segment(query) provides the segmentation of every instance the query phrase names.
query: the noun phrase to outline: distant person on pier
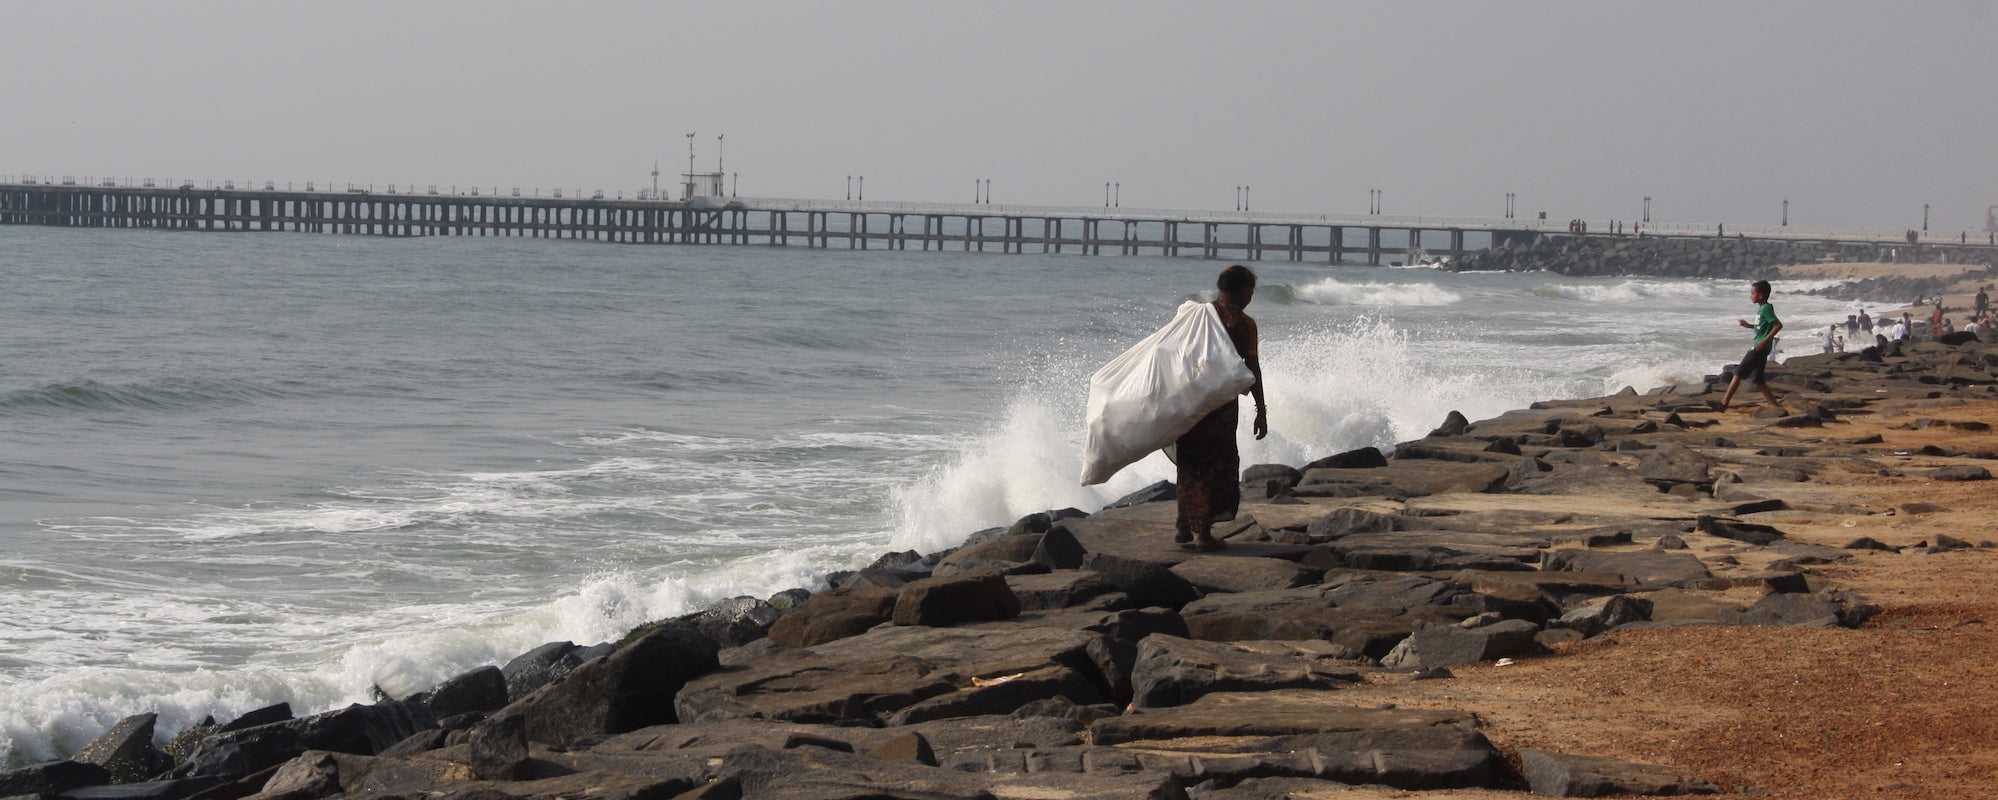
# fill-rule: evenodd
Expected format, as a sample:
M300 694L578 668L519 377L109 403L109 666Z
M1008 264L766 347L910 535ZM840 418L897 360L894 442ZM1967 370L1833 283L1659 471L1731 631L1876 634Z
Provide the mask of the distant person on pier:
M1762 393L1772 407L1782 407L1767 382L1766 370L1767 360L1773 349L1777 334L1783 326L1770 302L1771 286L1766 280L1757 280L1751 286L1751 301L1757 305L1757 321L1752 324L1746 320L1738 320L1739 325L1754 331L1754 343L1739 363L1718 410L1726 411L1744 379L1751 380Z
M1241 498L1238 436L1239 402L1232 400L1201 419L1175 442L1178 514L1175 541L1190 549L1217 550L1225 546L1211 534L1213 523L1235 519ZM1255 320L1243 311L1252 300L1257 276L1246 266L1234 265L1222 271L1217 280L1218 298L1212 302L1238 354L1243 358L1256 380L1248 390L1254 401L1253 435L1260 440L1268 434L1267 412L1258 349L1259 334Z

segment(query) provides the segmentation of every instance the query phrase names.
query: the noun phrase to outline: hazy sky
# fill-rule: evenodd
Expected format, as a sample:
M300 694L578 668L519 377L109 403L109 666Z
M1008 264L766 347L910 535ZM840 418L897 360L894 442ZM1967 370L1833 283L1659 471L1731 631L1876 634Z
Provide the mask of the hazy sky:
M657 159L669 185L687 165L687 132L696 132L697 169L714 170L720 134L742 196L844 198L848 176L864 176L867 200L970 202L983 178L995 203L1101 206L1106 182L1117 182L1123 206L1230 210L1244 184L1256 210L1359 214L1379 188L1387 214L1498 216L1511 192L1522 215L1635 219L1647 194L1655 221L1776 224L1788 198L1793 226L1917 227L1929 203L1932 229L1982 228L1987 205L1998 202L1998 28L1992 0L1747 2L1005 2L470 2L33 2L0 0L0 174L639 190Z

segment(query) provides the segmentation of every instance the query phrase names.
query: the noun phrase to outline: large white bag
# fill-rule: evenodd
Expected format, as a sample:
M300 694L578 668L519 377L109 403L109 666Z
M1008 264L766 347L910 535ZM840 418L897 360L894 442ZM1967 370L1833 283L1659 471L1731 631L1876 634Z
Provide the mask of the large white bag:
M1212 304L1184 302L1172 321L1099 369L1091 378L1087 414L1087 433L1081 484L1101 484L1123 468L1172 443L1207 414L1236 398L1254 384L1254 375L1237 352Z

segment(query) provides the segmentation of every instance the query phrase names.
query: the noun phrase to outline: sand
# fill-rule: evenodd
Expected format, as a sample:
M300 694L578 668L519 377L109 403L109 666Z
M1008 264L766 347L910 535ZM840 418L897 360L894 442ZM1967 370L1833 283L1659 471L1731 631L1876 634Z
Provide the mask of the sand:
M1490 737L1510 748L1535 747L1678 766L1734 791L1758 786L1757 796L1774 798L1911 797L1990 797L1998 793L1998 618L1998 548L1982 548L1935 554L1862 551L1848 562L1815 568L1823 577L1865 595L1884 612L1857 630L1707 626L1633 631L1559 647L1559 656L1453 668L1454 680L1414 681L1390 675L1361 690L1366 700L1408 707L1464 709L1478 714ZM1943 532L1971 542L1998 538L1998 495L1991 482L1950 483L1866 474L1841 474L1809 489L1885 514L1859 517L1794 513L1775 523L1793 538L1837 547L1862 535L1895 545L1915 545ZM1946 444L1965 451L1998 450L1998 433L1948 429L1902 430L1912 413L1856 416L1824 433L1838 438L1878 433L1893 447ZM1998 416L1998 400L1948 408L1949 419L1990 420ZM1709 432L1722 436L1760 426L1743 412L1724 414ZM1902 513L1897 506L1920 500L1951 509L1927 514ZM1926 465L1977 461L1909 456L1884 459ZM1385 792L1338 797L1448 797ZM1524 793L1480 792L1465 797L1533 797Z

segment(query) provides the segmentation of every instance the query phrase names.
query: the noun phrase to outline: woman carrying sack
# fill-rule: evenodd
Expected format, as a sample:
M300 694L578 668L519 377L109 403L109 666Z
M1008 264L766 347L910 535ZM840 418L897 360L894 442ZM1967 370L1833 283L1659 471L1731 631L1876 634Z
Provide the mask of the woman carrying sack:
M1220 550L1225 544L1210 535L1214 522L1234 519L1240 503L1240 457L1236 435L1240 403L1232 399L1202 418L1175 442L1178 510L1175 541L1186 547L1201 550ZM1235 265L1223 270L1216 281L1220 295L1212 304L1235 348L1255 378L1247 390L1256 404L1252 430L1256 439L1263 439L1268 433L1267 414L1258 350L1257 323L1242 310L1252 301L1257 276L1245 266Z

